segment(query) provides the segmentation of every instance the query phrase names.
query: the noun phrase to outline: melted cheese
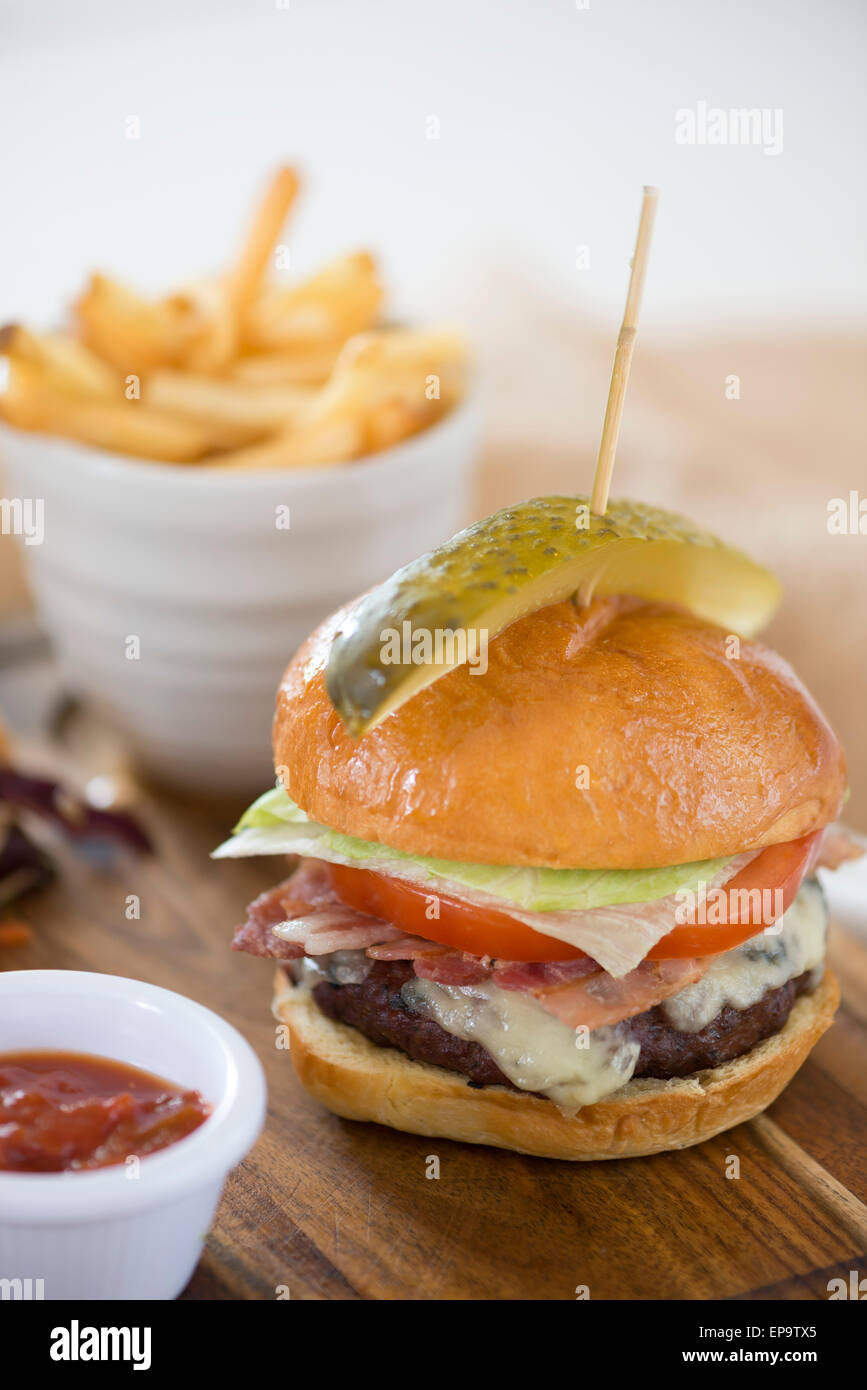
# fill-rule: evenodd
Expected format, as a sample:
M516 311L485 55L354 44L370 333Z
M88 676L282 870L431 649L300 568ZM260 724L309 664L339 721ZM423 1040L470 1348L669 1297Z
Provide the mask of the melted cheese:
M572 1029L545 1011L531 996L501 989L491 981L469 987L447 986L416 978L403 986L401 994L409 1006L435 1019L446 1031L465 1040L480 1043L512 1083L523 1090L544 1094L564 1109L573 1110L600 1100L624 1086L631 1079L640 1051L639 1044L629 1038L629 1022L588 1031ZM718 959L699 982L689 985L662 1005L669 1023L680 1031L695 1032L708 1025L726 1004L742 1010L759 1001L765 993L820 965L824 957L827 916L821 891L814 881L804 886L774 932L764 932Z
M401 993L407 1004L433 1018L450 1034L480 1044L496 1062L502 1072L520 1089L545 1094L564 1109L573 1110L593 1103L624 1085L632 1076L639 1054L639 1044L627 1038L623 1025L576 1031L544 1011L532 997L500 988L490 981L468 987L447 986L416 978L403 986Z
M821 890L815 882L803 886L789 909L770 931L765 931L717 959L700 981L687 986L662 1004L667 1021L681 1032L697 1032L707 1026L726 1005L741 1011L757 1003L767 991L781 986L804 972L816 969L824 959L827 915Z

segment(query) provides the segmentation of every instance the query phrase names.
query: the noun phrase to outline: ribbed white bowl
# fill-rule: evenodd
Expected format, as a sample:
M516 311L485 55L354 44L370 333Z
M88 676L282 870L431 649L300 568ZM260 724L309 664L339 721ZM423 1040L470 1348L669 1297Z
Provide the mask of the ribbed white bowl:
M135 1174L124 1164L91 1171L50 1174L0 1172L0 1275L7 1297L43 1297L47 1299L172 1299L183 1289L195 1267L227 1175L253 1145L264 1123L266 1098L264 1074L255 1053L237 1031L217 1015L181 995L141 982L86 971L0 971L0 1052L41 1049L91 1053L118 1059L200 1092L214 1106L211 1115L191 1135L142 1160Z
M7 496L44 500L44 541L23 548L42 622L52 640L68 688L100 704L126 734L140 762L163 779L202 790L248 791L266 784L270 775L269 732L276 686L290 655L316 624L339 604L387 576L394 568L451 536L466 522L478 424L475 406L468 402L435 427L381 454L347 465L304 471L240 473L127 459L58 439L0 428L0 456ZM289 507L289 530L277 526L278 509Z

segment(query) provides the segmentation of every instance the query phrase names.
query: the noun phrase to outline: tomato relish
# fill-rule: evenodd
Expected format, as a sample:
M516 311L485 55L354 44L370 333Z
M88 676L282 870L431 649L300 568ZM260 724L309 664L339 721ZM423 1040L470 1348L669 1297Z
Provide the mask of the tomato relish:
M197 1091L185 1090L164 1079L114 1059L87 1054L37 1050L0 1054L0 1171L51 1173L95 1169L123 1163L129 1156L142 1157L162 1149L193 1133L211 1113L211 1107Z

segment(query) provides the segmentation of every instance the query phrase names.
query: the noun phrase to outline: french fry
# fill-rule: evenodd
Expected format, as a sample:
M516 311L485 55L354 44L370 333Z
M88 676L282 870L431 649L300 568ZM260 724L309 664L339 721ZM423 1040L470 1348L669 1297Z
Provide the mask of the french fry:
M253 298L265 271L267 263L298 190L299 182L295 171L287 166L278 170L271 182L250 228L242 250L235 265L226 278L230 299L239 315Z
M282 433L259 445L229 453L209 461L231 470L256 470L322 467L353 459L362 451L364 440L364 433L360 420L348 418L312 423Z
M237 352L238 334L237 316L225 280L199 281L165 300L166 309L184 326L183 344L178 353L178 360L192 372L220 372L229 364Z
M374 452L388 448L417 433L432 422L433 416L430 410L425 410L407 405L404 401L390 400L376 407L369 412L366 424L364 452Z
M383 289L377 277L375 261L367 252L360 252L342 257L299 286L288 289L271 289L259 296L250 307L244 322L244 342L259 350L314 347L324 344L342 342L374 324L379 314L383 298Z
M95 274L73 308L83 342L123 375L143 373L157 366L176 365L183 355L191 330L189 322L169 301L151 302L125 286L101 274Z
M381 329L358 334L346 343L337 361L335 370L361 369L385 372L409 369L437 374L436 368L447 365L464 369L467 361L467 344L460 334L449 329L421 331L402 329Z
M401 330L380 330L354 336L341 352L329 382L318 392L299 422L299 429L353 419L363 431L363 454L389 447L430 425L459 400L465 388L466 350L462 339L448 330L424 333Z
M76 397L53 391L48 381L35 370L12 359L6 390L0 396L0 417L20 429L64 436L114 452L169 462L190 462L202 457L214 444L213 432L187 421L182 421L134 401L119 400L114 402Z
M188 287L165 302L188 326L188 341L178 360L192 371L218 373L228 365L237 353L241 316L257 290L272 250L298 189L297 174L286 166L274 176L256 215L236 264L229 273L217 279L203 281Z
M285 428L298 418L309 405L313 393L308 389L289 386L262 386L239 381L220 380L173 369L160 369L147 378L143 398L148 405L168 413L206 424L225 426L226 431L237 430L237 443L255 439Z
M445 330L423 333L379 326L384 294L373 257L362 251L340 256L301 284L289 288L267 282L267 263L298 190L297 174L286 166L272 178L235 262L225 274L191 284L161 299L150 299L105 274L94 273L73 309L77 336L65 333L36 334L17 324L0 329L0 364L8 367L8 386L0 389L0 416L19 428L64 435L120 453L175 462L217 464L228 469L323 467L388 447L430 425L460 400L466 386L467 354L461 337Z
M306 351L254 354L241 357L229 368L228 377L241 382L263 385L289 385L316 387L325 383L331 374L341 349L340 343Z
M120 393L120 384L116 373L99 357L82 343L66 334L52 333L39 335L18 324L9 324L0 329L0 352L40 368L56 388L106 399L117 399Z
M309 407L305 420L323 420L354 414L364 418L371 437L394 436L400 412L409 433L434 420L459 399L465 386L466 350L461 340L450 332L414 333L401 330L382 330L353 338L341 352L331 378ZM390 425L382 424L383 412L391 416Z

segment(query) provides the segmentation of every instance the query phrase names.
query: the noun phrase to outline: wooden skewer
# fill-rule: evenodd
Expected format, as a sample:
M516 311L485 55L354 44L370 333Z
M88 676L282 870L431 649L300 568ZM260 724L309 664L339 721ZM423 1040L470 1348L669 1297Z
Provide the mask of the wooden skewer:
M645 186L639 226L623 320L618 338L591 498L591 513L600 516L605 515L631 362L635 341L645 275L658 197L658 189Z

